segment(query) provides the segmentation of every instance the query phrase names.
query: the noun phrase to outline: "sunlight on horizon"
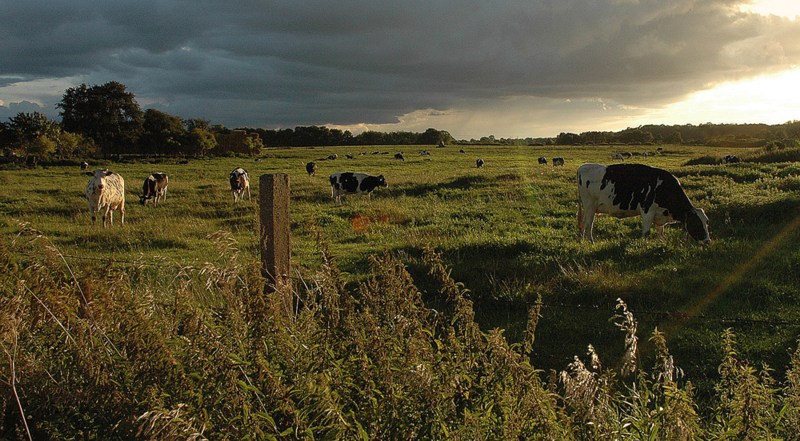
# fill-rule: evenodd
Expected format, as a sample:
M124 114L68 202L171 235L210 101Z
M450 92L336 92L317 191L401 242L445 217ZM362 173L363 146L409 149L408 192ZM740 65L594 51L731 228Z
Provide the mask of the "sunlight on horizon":
M636 117L633 126L648 124L693 124L710 122L715 123L753 123L780 124L793 120L800 120L800 89L796 88L800 81L800 66L777 74L757 77L749 80L723 83L712 88L694 93L681 101Z
M743 11L756 13L764 15L775 15L795 19L800 15L800 3L796 0L763 0L757 1L747 5L742 5L738 8Z

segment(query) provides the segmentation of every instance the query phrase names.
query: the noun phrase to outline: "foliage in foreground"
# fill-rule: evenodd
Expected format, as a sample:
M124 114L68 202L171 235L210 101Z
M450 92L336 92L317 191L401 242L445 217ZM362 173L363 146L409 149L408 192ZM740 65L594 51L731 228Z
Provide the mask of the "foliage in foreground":
M429 249L424 257L435 299L423 298L401 260L388 254L371 258L371 277L350 291L323 244L323 266L316 275L289 288L266 294L257 266L241 263L235 241L226 232L213 235L222 257L201 267L153 268L149 263L78 270L68 266L46 237L23 225L18 235L0 237L0 315L2 435L12 439L528 439L767 439L773 437L799 439L795 429L800 423L800 351L795 353L784 384L777 384L766 366L757 370L736 355L734 334L724 334L715 407L702 413L694 401L692 384L682 378L658 330L650 337L658 353L648 374L639 368L635 317L620 300L614 322L624 334L625 354L617 369L605 367L590 345L587 365L578 356L561 374L537 372L529 360L542 302L531 305L524 342L510 346L500 329L483 333L476 324L468 290L453 280L440 255ZM425 306L427 300L436 300L438 311Z

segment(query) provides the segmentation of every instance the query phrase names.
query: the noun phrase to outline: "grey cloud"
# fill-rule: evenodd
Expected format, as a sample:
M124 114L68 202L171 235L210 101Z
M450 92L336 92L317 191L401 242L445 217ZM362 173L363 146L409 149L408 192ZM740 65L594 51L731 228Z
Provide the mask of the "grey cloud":
M142 100L181 116L204 117L229 125L257 125L270 126L317 124L386 123L417 109L446 109L460 102L519 96L550 98L599 98L634 106L659 105L718 81L735 79L787 68L800 59L800 22L737 12L732 0L556 0L487 2L475 0L381 1L253 1L219 2L203 1L91 2L8 2L6 8L15 21L0 31L1 78L8 75L27 79L81 75L89 82L122 81Z

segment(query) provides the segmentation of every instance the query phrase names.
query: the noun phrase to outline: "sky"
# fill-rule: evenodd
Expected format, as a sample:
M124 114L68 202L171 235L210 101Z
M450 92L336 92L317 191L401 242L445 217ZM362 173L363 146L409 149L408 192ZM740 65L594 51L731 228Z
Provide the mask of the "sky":
M422 132L428 128L446 130L459 140L489 136L517 138L555 136L559 133L622 129L647 124L756 123L779 124L800 117L800 1L794 0L423 0L135 0L0 0L0 122L21 112L40 112L58 120L57 104L69 87L118 81L134 94L142 109L153 108L184 118L200 118L229 127L293 128L297 126L322 125L358 133L365 130Z

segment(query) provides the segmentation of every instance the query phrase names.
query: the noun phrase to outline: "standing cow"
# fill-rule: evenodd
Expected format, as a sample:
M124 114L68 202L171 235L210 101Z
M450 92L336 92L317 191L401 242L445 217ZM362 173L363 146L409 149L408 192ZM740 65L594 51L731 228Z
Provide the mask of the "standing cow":
M89 209L92 214L92 223L95 224L96 220L96 216L99 211L103 210L103 226L113 225L113 211L120 210L120 222L124 225L125 205L125 199L124 180L122 176L111 171L98 169L93 172L85 172L91 178L88 183L85 193L87 200Z
M348 194L367 194L367 198L369 199L372 191L378 187L389 187L382 175L376 176L372 176L362 173L340 172L330 175L330 181L333 199L337 203L341 203L341 195Z
M306 165L306 170L309 176L314 176L317 170L317 164L314 162L308 162Z
M234 199L234 204L240 200L243 200L244 193L247 192L248 202L250 199L250 189L249 176L246 170L242 168L236 168L230 172L229 177L230 186Z
M547 165L547 161L546 157L539 157L537 161L538 161L538 164L543 165Z
M157 206L159 201L166 200L167 189L169 181L168 176L164 173L153 173L146 178L143 183L143 193L140 197L140 204L146 206L148 200L153 199L153 207Z
M483 159L482 158L478 158L476 161L476 166L477 168L481 168L483 167L485 163Z
M554 157L552 160L552 164L554 167L559 166L564 166L564 158L562 157Z
M588 235L589 240L593 242L592 229L596 213L607 214L620 218L630 217L640 215L642 219L642 230L645 237L649 234L651 226L655 224L659 234L663 234L663 225L679 221L685 227L691 237L704 245L709 244L708 219L704 211L693 206L676 177L664 170L640 164L616 164L607 166L599 164L583 164L577 170L578 202L577 222L581 240Z

